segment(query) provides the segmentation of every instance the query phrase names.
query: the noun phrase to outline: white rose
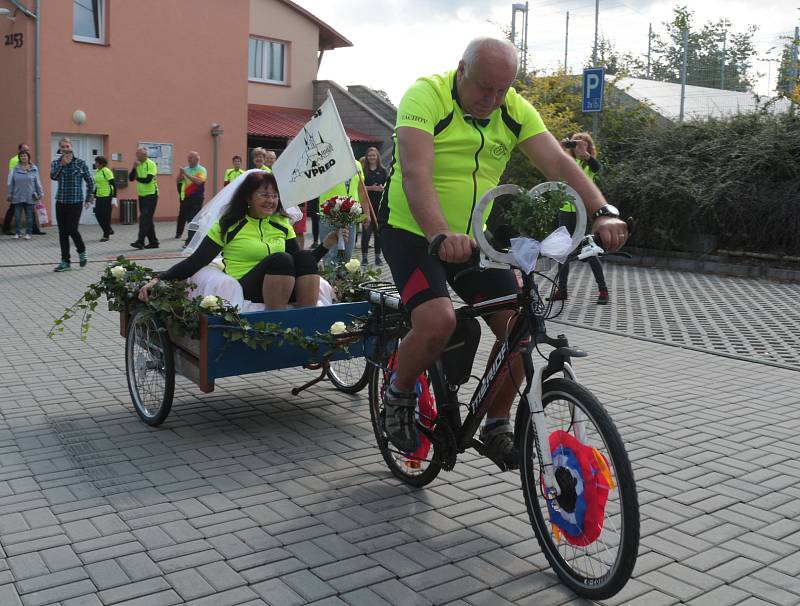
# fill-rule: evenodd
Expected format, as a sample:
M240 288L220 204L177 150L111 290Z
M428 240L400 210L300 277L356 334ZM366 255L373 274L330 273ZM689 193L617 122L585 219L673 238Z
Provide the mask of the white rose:
M113 267L109 270L113 277L119 280L121 280L125 278L127 271L124 266L118 265Z
M338 321L331 325L330 329L330 333L334 335L340 334L346 332L346 327L345 323L341 321Z
M213 295L206 295L200 303L200 307L204 309L211 310L217 309L219 307L220 301L218 297Z
M337 198L334 206L337 211L340 210L343 203L343 199L339 198Z
M358 271L361 265L360 261L354 258L353 258L344 265L348 272L354 273Z
M358 216L362 214L362 208L360 204L358 203L354 203L351 207L349 213L354 216Z

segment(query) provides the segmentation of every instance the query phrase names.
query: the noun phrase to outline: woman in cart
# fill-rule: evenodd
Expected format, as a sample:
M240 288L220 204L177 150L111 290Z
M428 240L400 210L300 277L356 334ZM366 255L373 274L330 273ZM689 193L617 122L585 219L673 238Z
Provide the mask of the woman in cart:
M267 309L284 309L291 303L298 307L315 306L318 300L320 279L318 272L318 262L337 241L337 232L332 232L321 245L312 250L304 250L298 245L292 225L281 204L275 178L271 173L255 170L242 175L220 193L218 199L210 202L208 212L204 213L206 219L218 213L219 219L210 223L206 231L201 226L186 250L191 252L190 256L154 278L140 289L139 298L146 302L153 287L161 280L174 280L187 279L212 261L218 254L222 253L225 273L236 279L242 287L245 300L257 303L264 303Z

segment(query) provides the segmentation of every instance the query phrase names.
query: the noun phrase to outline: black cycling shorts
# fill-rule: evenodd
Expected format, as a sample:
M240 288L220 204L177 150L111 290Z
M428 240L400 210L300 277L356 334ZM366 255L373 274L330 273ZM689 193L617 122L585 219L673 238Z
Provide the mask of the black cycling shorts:
M400 294L404 305L409 312L419 305L435 298L444 297L449 298L448 283L464 302L471 305L488 300L518 293L520 287L513 270L491 269L470 272L462 276L456 281L455 276L463 270L474 266L476 262L456 264L442 262L439 258L428 254L428 241L423 237L407 231L383 225L380 232L382 250Z

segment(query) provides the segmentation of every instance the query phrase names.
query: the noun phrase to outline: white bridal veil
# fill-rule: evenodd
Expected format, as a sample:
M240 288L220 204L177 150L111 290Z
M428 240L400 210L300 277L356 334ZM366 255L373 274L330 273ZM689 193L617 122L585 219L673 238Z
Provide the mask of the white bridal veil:
M185 257L192 254L199 246L206 236L211 227L226 211L235 192L249 174L256 172L265 172L258 169L252 169L243 173L222 189L210 200L203 207L188 224L188 229L195 232L193 237L182 253ZM284 209L290 219L294 223L302 218L302 211L296 206Z

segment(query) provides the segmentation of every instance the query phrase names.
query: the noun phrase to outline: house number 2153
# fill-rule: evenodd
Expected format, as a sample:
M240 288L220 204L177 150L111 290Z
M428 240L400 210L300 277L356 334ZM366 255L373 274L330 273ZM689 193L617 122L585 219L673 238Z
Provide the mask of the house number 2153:
M23 46L23 33L16 33L12 34L5 34L5 46L13 46L13 48L19 48Z

